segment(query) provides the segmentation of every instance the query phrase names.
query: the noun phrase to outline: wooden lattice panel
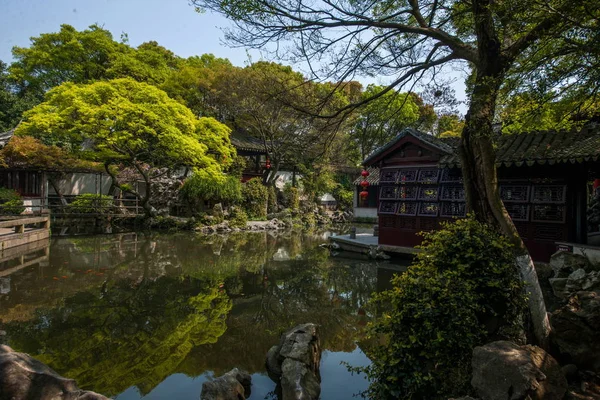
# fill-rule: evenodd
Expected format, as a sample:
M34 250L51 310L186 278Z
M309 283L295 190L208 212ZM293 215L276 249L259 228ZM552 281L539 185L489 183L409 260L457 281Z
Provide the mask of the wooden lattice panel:
M529 201L530 185L504 185L504 184L500 186L500 196L504 203L515 202L527 203Z
M418 200L425 201L437 201L439 197L439 187L435 186L420 186L419 191Z
M442 170L441 175L441 182L444 183L451 183L455 182L457 183L462 182L462 172L460 169L456 168L448 169L450 168L446 168Z
M398 174L397 181L399 183L411 182L415 182L417 179L418 172L419 170L415 168L405 168L407 169L402 169L398 170Z
M445 217L462 217L466 216L466 204L462 202L441 202L440 216Z
M396 225L396 217L392 215L383 215L381 216L380 217L380 222L382 227L389 228L394 228Z
M418 207L418 203L414 202L398 202L397 208L396 209L396 213L397 215L406 216L415 216L417 213Z
M441 192L440 199L446 201L465 201L465 191L463 185L443 185Z
M433 184L438 182L440 171L438 168L423 168L419 170L418 177L418 182L423 183Z
M380 201L379 208L379 214L395 214L397 209L397 203L392 201Z
M430 217L437 217L439 213L439 204L435 202L423 202L419 203L419 209L418 214L419 216Z
M534 204L532 212L532 221L537 222L564 223L566 215L566 209L564 205L556 204Z
M400 229L411 230L415 230L417 229L416 218L411 218L401 217L397 219L397 228Z
M380 172L380 184L386 183L390 183L395 184L397 180L398 170L394 169L382 169Z
M381 186L380 191L380 199L383 200L393 200L397 198L397 187L393 186Z
M564 204L566 200L566 185L534 185L533 188L532 199L530 200L534 203L545 203Z
M397 187L397 199L402 200L416 200L418 195L419 189L417 186L411 185L402 185Z
M564 234L564 229L562 226L553 224L536 224L534 232L534 239L537 240L560 241L565 239Z
M513 221L529 221L529 204L511 203L505 203L505 207L510 216Z

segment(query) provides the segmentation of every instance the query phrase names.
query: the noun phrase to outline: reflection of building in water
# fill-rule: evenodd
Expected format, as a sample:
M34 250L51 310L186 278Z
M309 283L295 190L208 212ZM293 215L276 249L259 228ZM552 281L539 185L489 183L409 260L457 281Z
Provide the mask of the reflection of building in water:
M10 293L10 277L4 277L0 278L0 294L6 294Z

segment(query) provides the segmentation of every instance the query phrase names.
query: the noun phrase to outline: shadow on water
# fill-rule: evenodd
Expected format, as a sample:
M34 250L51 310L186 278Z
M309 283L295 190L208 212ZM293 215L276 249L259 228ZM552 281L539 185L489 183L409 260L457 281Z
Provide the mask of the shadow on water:
M158 398L198 399L202 383L237 366L253 374L253 399L270 398L275 385L266 375L264 363L266 353L286 329L303 322L314 322L321 326L323 354L322 369L322 400L348 399L368 386L362 377L351 377L342 361L355 366L369 364L363 350L368 347L362 330L374 313L367 303L373 291L386 289L392 274L403 271L403 266L384 262L330 257L328 250L318 247L327 239L327 233L256 233L236 233L225 236L199 236L191 233L171 234L126 234L52 239L44 262L24 267L5 277L0 294L0 328L4 333L0 340L45 362L60 373L77 381L81 387L121 399Z

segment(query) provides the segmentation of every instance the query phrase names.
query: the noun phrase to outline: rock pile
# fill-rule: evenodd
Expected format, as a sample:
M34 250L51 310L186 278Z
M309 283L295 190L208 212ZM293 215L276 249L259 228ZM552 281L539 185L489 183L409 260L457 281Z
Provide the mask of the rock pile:
M250 397L251 391L251 376L247 373L236 368L235 368L225 374L211 381L203 382L200 400L245 400Z

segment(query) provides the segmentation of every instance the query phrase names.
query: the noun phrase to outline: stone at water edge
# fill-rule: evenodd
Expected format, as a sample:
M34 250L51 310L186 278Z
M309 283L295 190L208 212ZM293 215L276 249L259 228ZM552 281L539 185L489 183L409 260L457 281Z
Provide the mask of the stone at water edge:
M74 380L62 377L43 363L24 353L16 352L6 345L0 345L0 399L23 400L35 399L40 400L108 400L108 398L96 393L79 389Z
M251 376L247 373L236 368L235 368L225 374L211 381L203 382L200 400L245 400L250 397L251 391Z
M508 341L496 341L474 349L472 362L473 376L471 383L482 400L524 400L529 398L533 400L559 400L564 397L567 387L567 382L557 362L543 350L534 346L520 346Z
M600 293L594 292L581 291L569 299L569 303L551 314L550 321L552 328L550 340L565 361L575 364L579 369L587 369L599 373L600 369Z
M267 354L266 365L269 376L277 385L276 392L281 394L281 400L317 400L320 395L320 373L319 369L321 356L321 350L317 324L307 323L295 327L282 335L279 345L272 347Z

